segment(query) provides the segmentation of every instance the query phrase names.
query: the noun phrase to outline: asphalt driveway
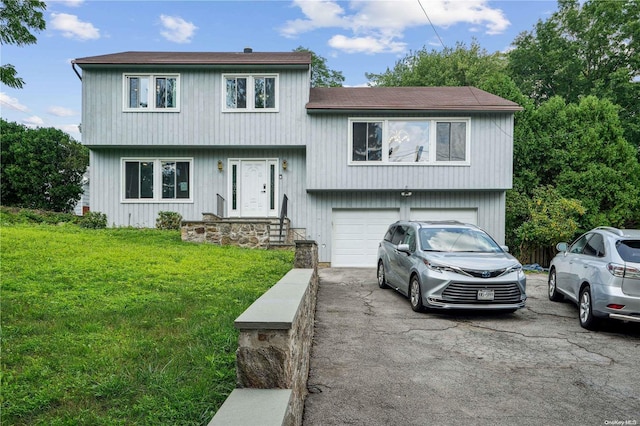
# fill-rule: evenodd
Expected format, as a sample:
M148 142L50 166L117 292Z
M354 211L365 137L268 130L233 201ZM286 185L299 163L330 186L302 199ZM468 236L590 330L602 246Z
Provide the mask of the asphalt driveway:
M640 326L636 324L612 323L599 332L589 332L579 327L576 307L572 304L550 302L546 294L546 274L528 275L528 307L513 314L422 314L413 312L407 299L392 290L378 288L374 269L329 269L320 269L320 283L308 387L310 392L305 403L304 425L486 425L507 424L530 425L640 425Z

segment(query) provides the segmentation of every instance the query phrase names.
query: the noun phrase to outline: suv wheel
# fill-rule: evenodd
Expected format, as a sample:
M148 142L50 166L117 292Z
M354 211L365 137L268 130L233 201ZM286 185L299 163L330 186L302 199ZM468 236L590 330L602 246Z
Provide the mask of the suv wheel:
M549 273L548 282L548 296L551 301L561 301L565 298L557 291L556 271L552 268Z
M592 308L592 299L589 286L585 286L580 292L579 303L579 317L580 325L584 328L590 330L596 329L599 322L599 319L593 315Z

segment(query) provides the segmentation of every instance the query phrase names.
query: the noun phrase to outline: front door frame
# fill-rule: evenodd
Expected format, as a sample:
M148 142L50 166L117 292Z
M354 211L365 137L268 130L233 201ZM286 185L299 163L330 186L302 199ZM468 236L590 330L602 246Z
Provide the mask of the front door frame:
M228 161L228 185L227 194L229 195L228 212L229 217L278 217L278 212L279 178L277 168L280 160L276 158L230 158ZM243 195L248 194L247 189L243 185L243 164L247 165L249 163L263 163L265 166L265 171L264 182L255 182L252 184L261 186L261 188L252 188L253 191L260 191L265 190L266 200L266 205L262 212L258 214L254 212L243 212ZM245 186L249 182L244 182Z

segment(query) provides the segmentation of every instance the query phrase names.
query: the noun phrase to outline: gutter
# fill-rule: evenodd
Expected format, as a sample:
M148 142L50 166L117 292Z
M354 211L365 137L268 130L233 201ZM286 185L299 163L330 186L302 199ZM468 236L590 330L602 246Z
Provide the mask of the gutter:
M78 77L80 81L82 81L82 77L76 68L76 65L75 60L72 60L71 62L72 68L75 73Z

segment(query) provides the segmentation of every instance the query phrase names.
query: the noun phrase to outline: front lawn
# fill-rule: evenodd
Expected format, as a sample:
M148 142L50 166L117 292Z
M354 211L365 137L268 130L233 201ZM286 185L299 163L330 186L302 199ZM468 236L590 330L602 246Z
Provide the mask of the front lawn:
M206 425L235 386L235 353L238 335L232 323L248 306L292 268L293 252L253 250L183 243L177 231L126 229L86 230L69 224L59 226L11 224L5 222L0 231L2 356L1 361L1 425Z

